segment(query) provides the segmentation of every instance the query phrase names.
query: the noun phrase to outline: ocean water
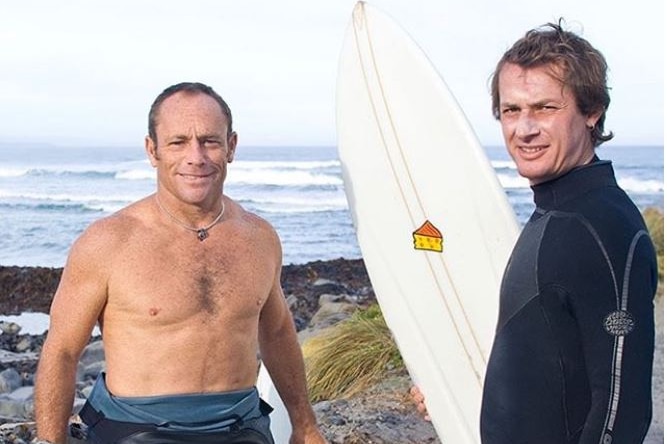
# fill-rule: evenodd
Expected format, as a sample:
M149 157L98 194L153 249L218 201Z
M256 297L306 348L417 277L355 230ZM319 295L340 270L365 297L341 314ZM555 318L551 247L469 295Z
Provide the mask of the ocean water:
M92 147L66 147L24 144L0 144L0 265L42 266L57 267L64 265L70 245L91 222L114 212L134 201L155 192L155 176L141 147L114 148ZM361 256L356 240L344 192L341 170L335 147L249 147L239 146L235 160L230 166L224 192L273 224L282 239L285 265L340 258L357 258ZM598 150L599 157L613 160L620 184L640 208L651 206L664 207L663 146L655 147L603 147ZM490 147L485 149L521 223L533 212L532 194L526 181L520 177L503 148Z

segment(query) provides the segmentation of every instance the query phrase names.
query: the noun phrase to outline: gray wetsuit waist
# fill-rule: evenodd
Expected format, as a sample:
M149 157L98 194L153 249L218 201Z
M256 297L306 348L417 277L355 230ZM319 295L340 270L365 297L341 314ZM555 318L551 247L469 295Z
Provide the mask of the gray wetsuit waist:
M158 429L174 431L203 432L223 431L233 424L261 417L259 393L256 388L228 392L136 397L123 397L111 395L106 386L104 373L100 374L88 399L90 405L110 420L134 423L154 424Z

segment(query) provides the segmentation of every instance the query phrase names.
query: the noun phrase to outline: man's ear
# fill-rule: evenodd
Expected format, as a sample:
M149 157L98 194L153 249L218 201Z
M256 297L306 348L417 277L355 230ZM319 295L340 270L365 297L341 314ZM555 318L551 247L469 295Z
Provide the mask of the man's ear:
M599 110L593 112L589 114L586 120L586 126L590 129L594 129L597 124L603 112L603 110Z
M233 161L238 140L238 136L236 132L233 132L227 136L227 163L231 163Z
M146 153L150 162L153 167L157 167L157 163L159 159L157 151L157 146L150 136L145 136L145 147Z

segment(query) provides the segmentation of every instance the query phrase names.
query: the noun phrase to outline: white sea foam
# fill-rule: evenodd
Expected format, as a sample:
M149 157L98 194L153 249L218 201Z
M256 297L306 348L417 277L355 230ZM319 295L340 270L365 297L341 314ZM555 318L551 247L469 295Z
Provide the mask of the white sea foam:
M9 178L20 177L26 175L30 170L30 168L26 167L25 168L21 167L0 167L0 178Z
M243 200L244 205L256 207L259 210L269 213L305 213L335 211L343 211L348 209L347 201L342 191L340 194L329 196L310 196L306 193L303 197L295 196L283 196L268 198L262 198L257 196L249 197Z
M126 201L122 202L108 202L90 203L85 205L86 208L94 211L98 211L106 213L114 213L120 210L128 205L132 201Z
M230 183L235 184L260 185L291 186L306 186L311 185L324 186L328 185L337 186L342 186L342 180L338 175L313 173L308 171L296 170L247 169L243 170L230 170L228 178Z
M156 172L152 169L143 168L141 169L135 169L120 171L116 172L114 178L120 180L156 180Z
M629 177L623 177L618 179L619 186L627 192L634 193L660 193L664 192L664 183L656 180L642 180L631 176Z
M116 194L109 194L105 195L101 193L90 194L88 193L55 193L33 192L26 190L16 190L0 189L0 198L10 199L25 203L30 202L34 202L46 204L60 204L83 205L95 210L103 209L104 205L110 204L115 208L117 204L123 206L144 197L140 193Z
M513 161L509 160L492 160L491 163L494 169L510 169L515 170L517 169L516 165Z
M497 175L502 187L505 189L514 189L529 188L529 181L525 178L522 177L517 174L511 174L499 173Z
M303 169L308 170L330 168L339 168L341 163L337 160L315 161L263 161L255 160L251 161L247 160L234 161L230 169L264 169L268 170L283 169Z

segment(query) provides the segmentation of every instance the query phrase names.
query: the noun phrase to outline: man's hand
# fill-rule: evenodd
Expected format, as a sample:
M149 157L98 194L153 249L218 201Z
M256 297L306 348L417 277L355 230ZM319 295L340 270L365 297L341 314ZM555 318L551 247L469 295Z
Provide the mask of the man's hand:
M427 421L432 420L428 414L426 406L424 402L425 399L423 394L417 386L412 386L409 393L412 399L415 404L417 409L420 414L424 414L424 419Z
M316 426L308 429L303 434L293 431L290 439L289 444L327 444L327 442L322 435L318 428Z

